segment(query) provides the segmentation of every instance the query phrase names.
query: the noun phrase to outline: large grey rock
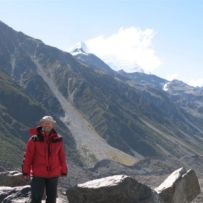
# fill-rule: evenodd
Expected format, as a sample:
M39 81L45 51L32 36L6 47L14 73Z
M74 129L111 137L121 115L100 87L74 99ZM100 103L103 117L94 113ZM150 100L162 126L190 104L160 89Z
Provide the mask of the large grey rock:
M194 171L194 170L189 169L191 170L186 171L186 169L182 168L180 168L172 173L159 187L155 188L155 190L159 195L160 203L188 203L192 201L200 192L200 186L196 175Z
M0 185L3 186L9 186L13 187L18 186L26 185L29 183L25 181L22 177L22 173L21 173L17 171L7 171L5 172L0 172Z
M67 191L68 199L70 203L156 203L157 201L157 197L153 190L145 185L138 182L134 179L128 176L122 175L115 175L108 177L99 179L87 182L83 184L79 184L76 186L72 188Z

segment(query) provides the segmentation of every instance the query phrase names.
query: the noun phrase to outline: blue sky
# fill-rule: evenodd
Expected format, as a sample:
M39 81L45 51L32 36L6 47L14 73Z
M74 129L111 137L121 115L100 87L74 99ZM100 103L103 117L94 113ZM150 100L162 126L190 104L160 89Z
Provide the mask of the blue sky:
M113 59L124 66L126 64L126 71L133 71L133 65L141 66L146 72L150 72L166 79L178 79L193 85L203 86L203 59L202 55L203 51L203 0L102 0L0 0L0 20L16 30L21 31L35 38L41 39L45 43L67 51L75 44L79 41L85 41L91 50L104 60L109 58Z

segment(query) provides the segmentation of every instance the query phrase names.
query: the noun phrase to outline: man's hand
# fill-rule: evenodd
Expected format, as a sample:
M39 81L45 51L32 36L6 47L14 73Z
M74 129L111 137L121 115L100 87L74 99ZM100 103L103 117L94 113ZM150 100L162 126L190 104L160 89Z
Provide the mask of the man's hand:
M29 181L30 180L30 176L26 175L23 175L23 178L25 181Z

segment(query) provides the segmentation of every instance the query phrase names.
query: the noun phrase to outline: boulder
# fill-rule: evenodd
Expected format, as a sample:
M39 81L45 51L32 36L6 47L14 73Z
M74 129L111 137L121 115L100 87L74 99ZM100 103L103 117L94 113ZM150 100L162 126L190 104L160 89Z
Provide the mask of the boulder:
M70 203L157 203L157 197L154 191L150 188L145 185L138 182L134 179L128 176L124 175L115 175L104 178L98 179L87 182L83 184L79 184L72 188L67 191L68 199Z
M17 171L7 171L5 172L0 172L0 185L3 186L12 186L10 187L21 186L26 185L29 183L22 178L22 173L21 173Z
M159 187L155 188L155 190L159 196L160 203L188 203L192 201L200 192L200 186L196 175L194 171L194 170L189 169L191 170L186 171L186 169L182 168L179 169L175 171L170 175L166 179Z

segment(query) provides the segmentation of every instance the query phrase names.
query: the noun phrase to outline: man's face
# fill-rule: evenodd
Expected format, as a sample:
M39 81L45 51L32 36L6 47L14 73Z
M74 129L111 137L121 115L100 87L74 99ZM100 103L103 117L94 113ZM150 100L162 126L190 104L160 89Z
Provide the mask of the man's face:
M48 121L43 121L41 124L42 127L45 132L49 132L54 128L54 124L52 122Z

